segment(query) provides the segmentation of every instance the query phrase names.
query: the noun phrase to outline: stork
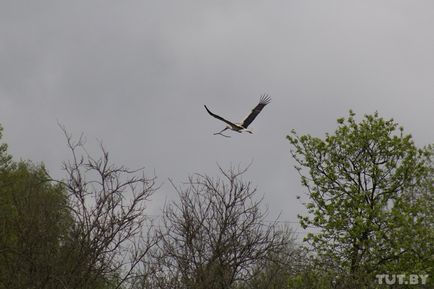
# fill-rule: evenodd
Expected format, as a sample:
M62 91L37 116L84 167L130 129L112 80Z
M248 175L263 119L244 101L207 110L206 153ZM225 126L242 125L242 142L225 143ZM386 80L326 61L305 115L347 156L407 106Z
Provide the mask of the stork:
M235 123L228 120L220 116L213 113L208 109L206 105L204 106L208 113L215 118L220 120L226 123L227 125L225 128L218 132L214 133L214 135L221 135L225 137L229 137L231 136L224 135L223 132L230 129L239 133L246 132L253 134L252 131L247 129L248 127L253 121L265 106L271 102L271 98L267 95L262 95L259 102L256 106L244 120L240 123Z

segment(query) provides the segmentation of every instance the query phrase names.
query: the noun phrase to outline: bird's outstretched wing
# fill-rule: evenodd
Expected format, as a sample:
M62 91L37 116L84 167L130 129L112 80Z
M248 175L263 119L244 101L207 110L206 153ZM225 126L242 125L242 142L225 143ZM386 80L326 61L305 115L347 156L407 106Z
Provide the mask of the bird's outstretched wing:
M224 122L233 127L234 127L238 126L233 123L227 120L220 116L213 113L208 109L206 105L204 105L205 108L209 114L215 118L220 120Z
M252 122L265 106L271 102L271 98L267 95L262 95L259 103L250 113L243 121L241 125L243 126L241 127L247 128L250 124Z

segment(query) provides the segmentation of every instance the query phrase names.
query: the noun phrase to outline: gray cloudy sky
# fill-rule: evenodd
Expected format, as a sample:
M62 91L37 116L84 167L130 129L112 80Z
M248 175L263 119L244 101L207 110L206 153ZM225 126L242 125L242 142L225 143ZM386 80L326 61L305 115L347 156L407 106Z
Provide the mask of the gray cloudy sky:
M174 194L167 181L168 176L180 184L190 174L198 172L216 175L216 163L224 166L253 163L246 177L256 184L273 214L281 212L283 220L296 221L296 215L304 209L295 196L303 192L289 155L289 145L285 137L293 127L299 132L322 136L325 132L335 130L336 118L346 115L350 107L358 114L371 113L378 110L381 116L392 117L412 133L419 145L433 143L434 105L434 2L430 0L404 1L393 0L327 1L292 0L270 1L221 1L108 0L40 1L0 0L0 122L5 130L4 139L15 157L44 162L53 175L61 176L61 162L69 157L64 138L57 124L62 122L75 136L84 131L90 148L97 146L97 140L102 140L115 162L132 167L145 166L149 175L155 173L164 184L151 205L151 211L156 214L166 198L170 199ZM207 104L213 111L234 120L242 119L258 101L259 95L268 92L274 100L251 125L256 134L233 135L230 139L211 135L224 125L206 114L202 104Z

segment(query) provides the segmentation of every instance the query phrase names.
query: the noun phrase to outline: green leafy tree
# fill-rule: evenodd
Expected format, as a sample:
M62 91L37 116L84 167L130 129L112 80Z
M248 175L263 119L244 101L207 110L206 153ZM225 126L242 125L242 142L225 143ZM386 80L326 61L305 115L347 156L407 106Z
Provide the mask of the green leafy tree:
M2 171L4 170L10 165L11 161L11 157L7 152L7 148L8 148L7 144L3 143L1 143L0 146L0 171ZM1 125L0 126L0 139L2 139L2 135L3 129Z
M11 157L7 152L7 144L0 144L0 288L55 288L50 286L53 282L51 277L56 270L59 261L58 257L60 246L59 239L65 234L69 218L65 211L66 197L65 192L61 186L48 182L43 165L35 165L29 162L13 162ZM2 130L0 126L0 139Z
M301 225L305 228L309 226L319 228L318 232L308 234L306 240L315 251L324 268L330 268L339 275L334 282L336 288L370 288L375 280L375 274L390 273L404 273L432 274L433 238L432 207L427 206L427 201L432 199L432 170L429 165L432 158L432 150L417 148L410 135L406 134L393 120L385 120L376 114L366 116L358 123L352 111L348 117L338 119L339 126L333 134L326 134L324 139L306 135L299 136L294 130L288 138L291 144L291 154L297 163L296 168L300 174L302 183L308 190L310 200L306 204L308 215L300 217Z
M70 219L65 209L66 201L66 195L62 186L47 181L45 170L43 166L34 165L28 162L20 162L9 165L9 169L1 174L0 181L0 282L0 288L54 288L59 284L53 285L58 282L53 279L61 262L59 257L61 249L61 238L66 234Z

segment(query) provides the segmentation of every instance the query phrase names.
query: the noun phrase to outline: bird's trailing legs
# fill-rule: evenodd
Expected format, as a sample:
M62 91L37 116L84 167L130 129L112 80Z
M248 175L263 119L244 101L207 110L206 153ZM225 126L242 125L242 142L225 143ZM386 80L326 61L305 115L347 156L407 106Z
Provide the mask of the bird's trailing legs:
M230 138L230 136L226 135L225 135L222 133L228 129L228 127L225 127L224 129L218 132L214 133L214 135L221 135L225 137Z

